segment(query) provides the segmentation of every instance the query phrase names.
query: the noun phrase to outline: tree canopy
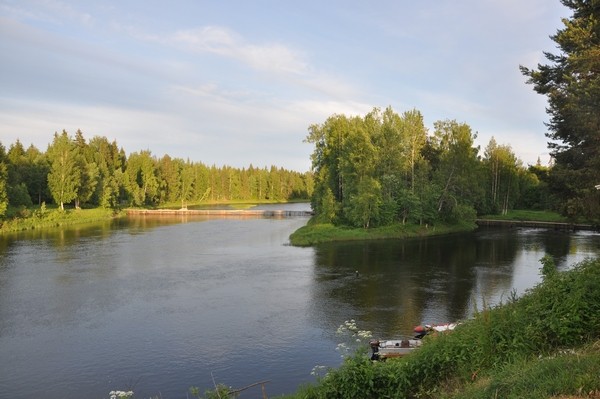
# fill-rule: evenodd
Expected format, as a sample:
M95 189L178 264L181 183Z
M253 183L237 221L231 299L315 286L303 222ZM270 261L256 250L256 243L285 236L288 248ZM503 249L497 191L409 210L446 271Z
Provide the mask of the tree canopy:
M311 156L314 174L314 187L312 205L318 221L366 228L398 223L434 224L439 221L456 222L474 220L476 213L482 214L511 209L516 205L528 207L523 191L538 183L534 174L523 167L508 145L499 146L492 138L484 159L479 156L479 149L474 143L476 135L467 124L451 120L434 122L434 132L430 135L424 125L421 113L415 109L399 114L389 107L382 111L376 107L363 117L356 116L334 115L321 124L311 125L306 141L315 145Z

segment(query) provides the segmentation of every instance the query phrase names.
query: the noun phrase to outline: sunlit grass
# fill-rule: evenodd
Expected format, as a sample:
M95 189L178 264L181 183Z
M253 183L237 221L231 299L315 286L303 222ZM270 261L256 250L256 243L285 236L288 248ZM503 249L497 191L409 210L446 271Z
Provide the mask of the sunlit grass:
M550 211L520 210L511 210L505 215L496 214L492 215L484 215L479 218L482 219L508 220L529 221L554 222L566 223L570 221L565 217L556 212Z
M396 224L375 228L366 229L343 226L335 226L332 224L320 224L309 223L290 235L290 244L297 246L309 246L326 242L360 240L387 239L395 239L436 235L440 235L459 232L471 231L475 229L476 225L468 223L453 225L440 224L433 226L406 224Z
M115 211L111 209L100 208L86 209L66 209L63 211L54 206L45 207L46 206L31 208L11 209L11 217L2 221L0 227L0 233L12 232L55 227L70 225L88 223L106 220L124 215L123 211Z

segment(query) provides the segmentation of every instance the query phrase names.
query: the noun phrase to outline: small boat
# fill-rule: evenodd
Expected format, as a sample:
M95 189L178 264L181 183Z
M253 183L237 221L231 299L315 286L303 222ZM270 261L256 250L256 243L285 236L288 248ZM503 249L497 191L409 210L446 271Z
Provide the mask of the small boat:
M416 326L414 329L415 336L411 339L405 339L383 340L374 339L370 341L370 346L372 351L371 360L384 360L388 358L395 358L404 356L410 353L414 350L420 347L422 343L421 339L426 335L453 330L459 323L445 323L447 324L425 325Z
M398 340L371 340L370 344L372 352L371 360L384 360L388 358L395 358L404 356L421 346L422 342L420 339L402 339Z

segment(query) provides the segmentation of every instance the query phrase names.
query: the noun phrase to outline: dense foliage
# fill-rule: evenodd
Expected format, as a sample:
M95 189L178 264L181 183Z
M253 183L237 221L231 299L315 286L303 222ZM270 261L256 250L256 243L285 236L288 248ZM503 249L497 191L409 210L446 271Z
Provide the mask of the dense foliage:
M32 145L25 149L19 140L9 146L8 152L0 142L0 217L4 215L9 205L15 207L28 207L34 204L55 203L62 209L64 205L72 203L78 208L82 206L110 208L114 209L123 206L157 206L170 204L186 207L188 202L197 203L203 201L286 201L294 199L308 199L312 191L312 175L274 167L255 168L251 165L247 168L238 169L227 166L216 167L164 155L161 159L153 156L149 150L131 153L128 157L115 141L110 142L104 137L97 136L87 141L79 130L73 138L65 130L60 134L56 133L46 152L42 152Z
M544 53L550 64L544 65L538 64L537 69L520 68L537 93L547 96L549 120L547 137L552 140L549 144L555 164L549 174L552 191L561 199L563 213L573 216L581 215L588 219L600 221L600 203L598 191L595 186L600 184L600 3L596 0L560 0L564 5L573 11L572 18L563 20L564 27L551 37L559 50L559 54Z
M516 206L531 209L543 209L548 207L543 180L546 169L539 164L526 169L514 154L509 145L498 145L493 137L481 157L474 143L476 135L467 124L449 120L435 122L433 135L428 134L419 111L413 110L398 114L389 107L382 112L377 108L363 117L339 115L333 115L323 123L310 126L307 141L316 145L312 156L315 184L312 200L317 222L366 228L400 223L433 224L440 221L452 223L473 221L477 214L505 213Z

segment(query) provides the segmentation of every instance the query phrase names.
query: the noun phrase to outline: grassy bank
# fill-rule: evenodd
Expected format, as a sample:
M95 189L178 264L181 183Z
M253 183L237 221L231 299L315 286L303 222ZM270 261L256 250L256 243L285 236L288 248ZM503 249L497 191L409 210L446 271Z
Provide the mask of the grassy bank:
M290 244L297 246L309 246L326 242L357 240L390 239L428 236L435 235L440 235L459 232L471 231L477 228L475 224L468 223L453 225L448 225L440 224L433 226L424 226L408 224L398 224L376 228L364 229L341 226L335 226L331 224L318 224L310 222L290 235Z
M600 397L600 268L600 259L584 261L568 272L557 273L551 261L546 260L543 270L545 276L543 282L520 298L511 298L504 305L479 311L473 319L463 323L450 333L438 336L426 337L423 345L419 350L404 358L375 363L360 355L347 359L340 368L332 370L315 384L306 386L286 398L461 398L466 399L487 398L579 398Z
M42 206L37 208L29 209L21 209L17 212L14 212L12 217L1 222L0 227L0 233L4 233L47 228L94 222L111 219L115 217L124 216L123 212L103 208L85 209L66 209L62 212L60 209Z
M498 214L494 215L484 215L479 218L482 219L505 220L526 221L553 222L562 223L566 223L570 222L570 220L556 212L548 211L520 210L510 210L506 215L502 215Z
M376 228L364 229L315 223L311 220L307 225L299 229L290 236L291 244L297 246L309 246L326 242L356 240L389 239L428 236L470 231L474 230L478 226L470 223L465 223L452 225L446 224L438 224L434 226L427 226L408 224L398 224ZM505 215L485 215L478 218L481 219L525 221L566 223L573 222L555 212L549 211L515 210L511 210Z

